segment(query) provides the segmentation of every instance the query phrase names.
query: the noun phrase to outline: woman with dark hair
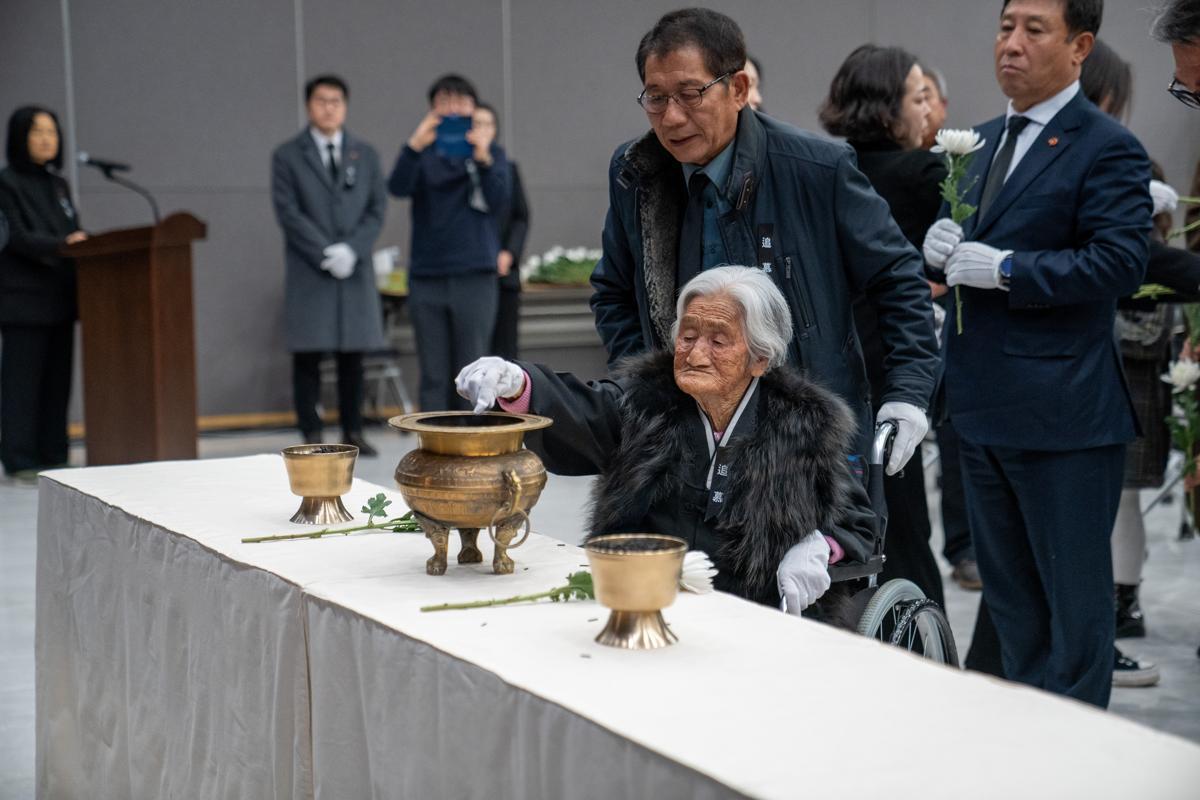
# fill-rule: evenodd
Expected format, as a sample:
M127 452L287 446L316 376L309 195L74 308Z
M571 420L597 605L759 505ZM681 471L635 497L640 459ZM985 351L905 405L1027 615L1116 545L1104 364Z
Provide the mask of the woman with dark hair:
M501 216L499 228L500 246L497 262L499 281L499 296L490 352L509 360L518 358L518 331L521 283L519 268L529 227L529 208L517 164L510 157L508 161L511 178L511 199ZM491 135L498 138L499 119L495 109L485 102L478 102L472 117L472 130L488 129Z
M820 111L820 122L830 134L845 137L858 155L858 166L889 206L905 237L918 248L941 206L939 185L947 173L942 158L920 148L930 112L922 72L914 56L899 48L864 45L851 52L838 71ZM942 578L928 542L931 534L920 447L902 474L884 477L889 518L885 546L886 561L881 580L904 577L914 583L928 596L944 606ZM883 345L873 308L861 296L855 300L855 323L862 346L875 412L880 408L885 375Z
M7 138L7 167L0 172L0 213L9 223L9 240L0 253L0 461L6 473L13 476L33 475L40 469L68 462L67 413L71 381L76 298L74 261L58 254L61 247L88 238L80 227L67 182L56 172L62 165L60 128L54 112L36 105L18 108L9 119Z

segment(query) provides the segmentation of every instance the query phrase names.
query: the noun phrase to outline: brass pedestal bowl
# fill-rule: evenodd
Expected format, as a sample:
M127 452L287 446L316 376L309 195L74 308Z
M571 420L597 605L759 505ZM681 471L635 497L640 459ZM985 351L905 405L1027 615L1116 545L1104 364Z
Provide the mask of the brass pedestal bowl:
M354 518L345 507L341 499L351 488L355 463L358 453L357 446L336 444L313 444L287 447L281 451L287 472L292 493L303 498L299 509L290 521L294 523L325 525L338 524L350 521Z
M529 512L536 503L546 482L546 471L537 455L521 446L525 432L548 427L553 421L545 417L494 412L477 415L470 412L429 412L399 416L388 421L393 428L418 434L419 447L405 455L396 467L395 478L401 494L434 547L434 554L426 563L427 575L445 574L450 529L458 529L461 545L457 558L459 564L480 563L484 559L476 543L479 531L486 528L494 544L493 571L497 574L512 574L515 564L506 551L523 543L529 534ZM512 541L524 526L524 532L519 541Z
M661 610L671 605L676 597L687 545L683 539L657 534L614 534L594 537L585 544L597 601L611 610L607 624L596 638L597 642L604 645L639 650L665 647L678 640L665 623Z

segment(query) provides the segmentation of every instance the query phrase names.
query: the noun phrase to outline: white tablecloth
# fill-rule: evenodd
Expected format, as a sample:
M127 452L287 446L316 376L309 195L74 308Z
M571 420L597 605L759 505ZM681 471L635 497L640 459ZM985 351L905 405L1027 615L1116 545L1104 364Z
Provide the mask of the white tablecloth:
M421 614L423 604L504 596L548 589L587 561L579 549L536 535L514 552L516 575L494 576L486 543L484 565L452 566L444 577L424 575L430 545L418 534L380 534L244 546L241 537L288 531L295 506L278 456L48 472L41 481L37 606L37 770L40 797L358 798L782 797L977 796L1193 797L1200 780L1200 747L1072 702L934 665L897 650L723 595L685 595L665 613L681 642L666 650L627 653L592 642L608 612L592 602L579 602ZM381 488L357 481L346 503L353 511ZM534 509L535 528L554 530Z

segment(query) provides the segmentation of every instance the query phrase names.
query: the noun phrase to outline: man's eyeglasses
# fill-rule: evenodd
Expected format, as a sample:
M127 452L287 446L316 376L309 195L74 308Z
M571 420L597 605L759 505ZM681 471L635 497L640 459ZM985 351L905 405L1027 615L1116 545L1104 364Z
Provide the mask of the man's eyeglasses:
M689 88L680 90L672 94L648 94L645 90L638 96L637 101L647 113L660 114L665 112L670 101L674 100L681 106L687 108L695 108L701 105L704 93L718 83L729 77L732 73L727 72L699 88Z
M1167 90L1173 96L1181 102L1190 107L1200 109L1200 92L1195 92L1191 91L1179 84L1178 79L1173 79Z

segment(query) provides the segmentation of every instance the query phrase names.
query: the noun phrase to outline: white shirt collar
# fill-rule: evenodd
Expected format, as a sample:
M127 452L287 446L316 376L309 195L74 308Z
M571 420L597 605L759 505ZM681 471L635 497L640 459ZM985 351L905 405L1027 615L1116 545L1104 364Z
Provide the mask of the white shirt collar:
M310 126L309 131L320 152L324 156L326 152L328 144L332 143L336 151L340 152L343 138L343 132L340 128L332 137L327 137L314 127Z
M1050 98L1035 105L1023 112L1016 112L1010 99L1005 121L1018 113L1040 126L1044 127L1073 99L1080 89L1080 81L1076 80L1057 94Z

